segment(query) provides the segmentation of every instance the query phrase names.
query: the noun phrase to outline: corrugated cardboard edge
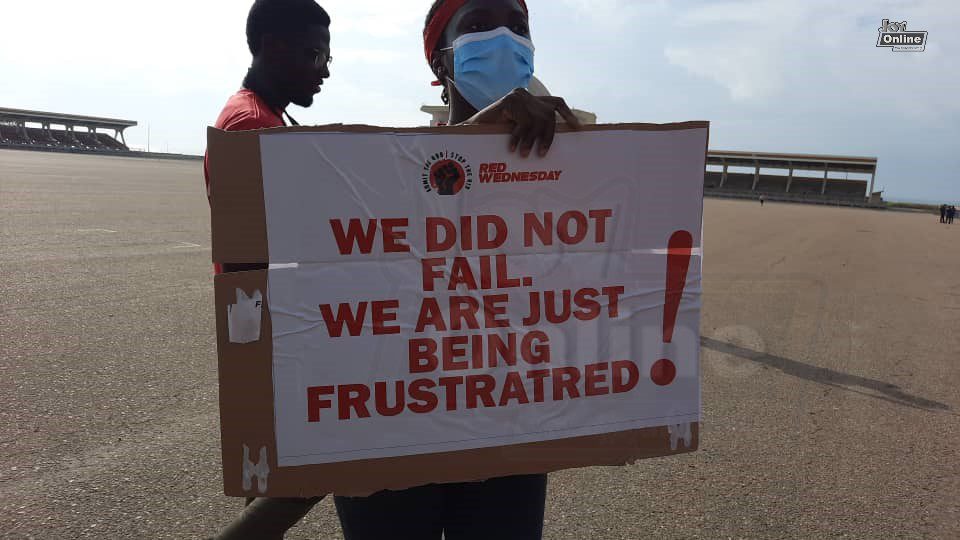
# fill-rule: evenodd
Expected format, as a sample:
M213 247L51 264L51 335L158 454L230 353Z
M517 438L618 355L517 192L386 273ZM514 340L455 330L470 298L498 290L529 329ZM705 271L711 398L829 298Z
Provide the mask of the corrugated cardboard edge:
M667 426L500 447L330 464L279 468L277 464L272 372L272 328L268 297L262 312L262 340L248 345L230 344L227 338L227 306L235 302L237 287L250 294L259 289L266 295L268 271L221 274L215 278L215 293L220 381L221 432L225 495L235 496L305 497L331 493L359 497L385 489L398 490L423 484L474 481L507 475L545 473L574 468L603 465L618 466L639 460L696 451L699 445L699 423L691 424L692 444L672 449ZM214 260L221 262L268 262L268 256L259 151L259 134L280 132L453 133L506 133L504 126L471 126L389 129L374 126L338 126L300 127L244 132L224 132L211 128L208 136L211 152L211 200L213 211ZM256 459L259 447L266 446L270 472L267 493L243 489L242 446L247 445ZM673 124L618 124L590 126L582 131L710 129L708 122L688 122ZM217 178L224 179L218 188L212 187ZM560 132L571 130L561 125Z
M222 274L215 276L216 327L217 331L221 443L225 488L228 493L239 495L242 491L242 447L247 444L256 460L260 447L268 447L268 461L271 471L277 471L273 408L272 355L272 327L267 300L267 271L253 271ZM236 289L242 289L248 296L259 290L265 298L261 315L260 339L254 343L238 344L229 342L227 306L236 302Z
M268 248L263 191L259 131L226 132L208 127L207 168L210 182L209 197L211 209L212 250L214 263L264 263L268 261Z
M463 125L436 127L414 127L408 128L375 126L363 124L330 124L318 126L303 126L281 127L250 131L228 132L234 135L253 134L288 133L313 132L322 133L385 133L408 134L493 134L500 133L507 134L511 132L511 127L506 124ZM625 123L595 124L583 126L578 130L564 123L557 124L557 133L630 130L641 131L668 131L692 129L704 129L709 127L709 121L687 121L683 122L661 124L645 123ZM220 131L213 128L209 128L214 131Z

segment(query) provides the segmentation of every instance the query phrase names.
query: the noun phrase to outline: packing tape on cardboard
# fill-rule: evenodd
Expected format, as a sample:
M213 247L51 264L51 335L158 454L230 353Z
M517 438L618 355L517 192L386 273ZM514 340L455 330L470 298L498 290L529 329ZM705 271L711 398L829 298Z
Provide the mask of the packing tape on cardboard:
M681 442L681 440L684 447L689 448L692 446L692 427L690 422L667 426L670 438L671 450L676 450Z
M244 491L252 491L252 478L257 477L257 489L260 494L266 493L268 486L268 477L270 473L269 463L267 459L267 447L263 445L260 449L258 462L254 463L250 460L250 448L245 444L243 445L242 480L242 487Z
M228 305L228 334L230 343L245 344L256 342L260 340L263 300L262 291L256 290L250 297L242 289L236 288L236 303Z

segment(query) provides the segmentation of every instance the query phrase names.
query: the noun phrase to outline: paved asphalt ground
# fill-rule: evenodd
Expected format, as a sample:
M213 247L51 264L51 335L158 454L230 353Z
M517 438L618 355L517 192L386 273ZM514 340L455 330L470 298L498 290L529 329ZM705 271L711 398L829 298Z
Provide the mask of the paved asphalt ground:
M549 539L726 538L960 538L960 225L943 226L931 215L806 206L708 200L706 204L702 374L704 415L701 452L677 458L648 460L626 467L577 470L551 475L546 527ZM0 151L0 538L198 538L212 534L241 510L243 502L221 495L218 415L209 224L200 163ZM324 500L289 538L342 538L331 502Z

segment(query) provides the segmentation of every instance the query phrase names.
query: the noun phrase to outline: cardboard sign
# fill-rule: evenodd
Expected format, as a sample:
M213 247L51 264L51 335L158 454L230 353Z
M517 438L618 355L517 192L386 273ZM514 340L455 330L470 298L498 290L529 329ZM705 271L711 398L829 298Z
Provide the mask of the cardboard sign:
M437 482L465 481L586 466L624 464L638 459L691 451L697 448L700 413L699 359L702 199L708 123L592 126L576 133L561 130L548 157L523 159L508 152L504 127L391 129L362 126L336 126L228 133L210 129L208 142L214 261L229 263L269 263L269 270L218 275L215 280L225 490L235 496L359 495Z

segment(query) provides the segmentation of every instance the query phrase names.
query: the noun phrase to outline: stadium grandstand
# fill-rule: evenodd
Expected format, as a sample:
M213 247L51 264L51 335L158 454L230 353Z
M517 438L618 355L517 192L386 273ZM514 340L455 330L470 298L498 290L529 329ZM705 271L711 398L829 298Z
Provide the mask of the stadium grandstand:
M735 198L758 198L762 195L768 200L859 206L881 203L879 194L873 192L878 158L868 157L747 152L710 150L708 154L704 188L705 195Z
M135 121L36 111L0 108L0 147L56 151L103 153L126 153L130 152L124 138L124 129L138 125Z

